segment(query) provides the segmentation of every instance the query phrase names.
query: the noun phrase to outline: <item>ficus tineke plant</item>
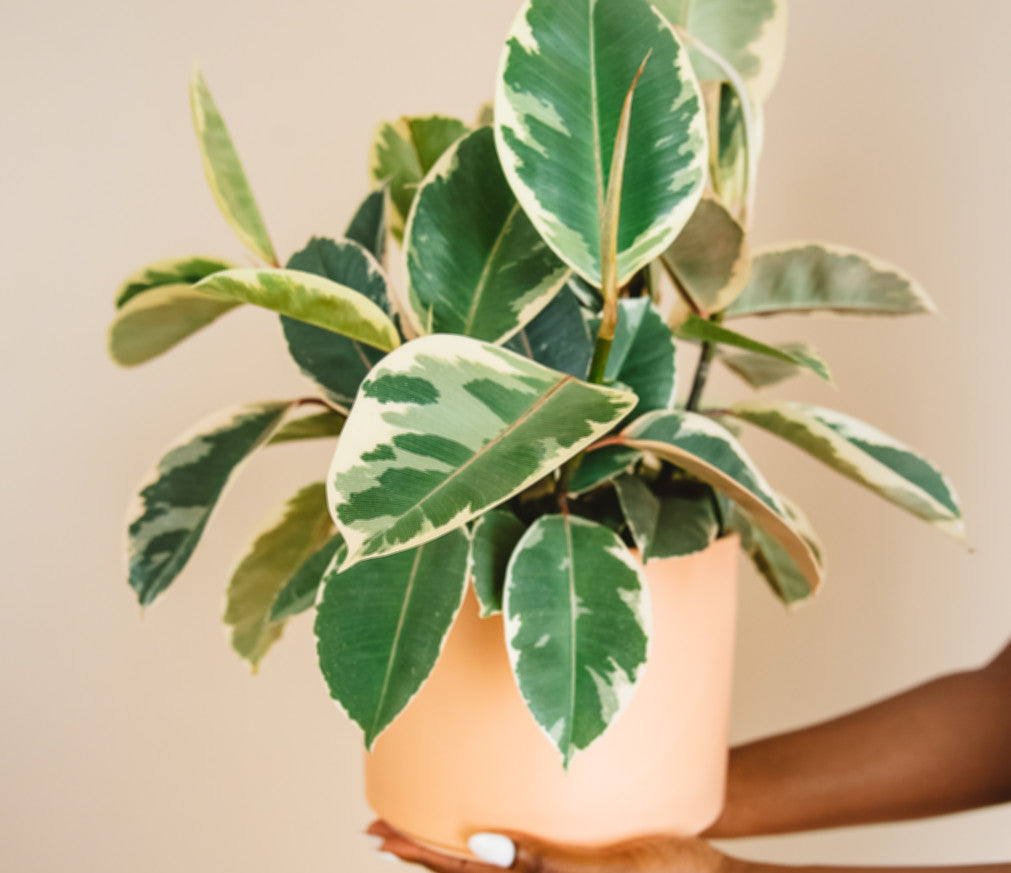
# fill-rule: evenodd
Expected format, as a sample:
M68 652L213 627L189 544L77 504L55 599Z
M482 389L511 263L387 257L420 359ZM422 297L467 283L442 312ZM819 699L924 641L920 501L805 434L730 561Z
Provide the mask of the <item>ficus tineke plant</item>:
M473 124L442 116L406 117L379 126L368 157L372 189L341 236L313 238L281 267L219 111L198 72L189 88L193 118L210 188L226 219L261 266L246 269L215 257L186 257L155 263L130 276L118 294L109 347L119 364L136 365L158 355L239 304L277 312L291 358L319 390L314 397L244 404L200 425L163 457L142 489L129 531L130 583L144 606L170 586L191 555L215 505L240 463L261 447L310 438L337 442L328 476L297 491L241 559L228 586L225 618L238 653L256 666L292 616L315 607L320 665L333 695L373 742L425 683L471 583L485 617L503 611L506 645L523 698L566 762L603 732L630 696L646 657L650 615L640 563L694 553L733 531L776 594L788 603L806 598L822 580L819 548L800 511L772 488L737 440L741 425L768 430L948 534L961 537L960 509L941 472L909 448L854 418L819 406L755 399L707 408L702 395L710 365L727 366L755 390L805 371L827 380L826 363L803 342L769 346L736 327L750 318L815 312L879 316L929 312L932 304L900 270L852 250L810 242L751 252L747 241L762 128L762 108L782 55L786 3L733 0L526 0L506 41L493 97ZM674 349L679 342L699 347L698 364L680 393ZM391 282L386 265L403 257L403 288Z

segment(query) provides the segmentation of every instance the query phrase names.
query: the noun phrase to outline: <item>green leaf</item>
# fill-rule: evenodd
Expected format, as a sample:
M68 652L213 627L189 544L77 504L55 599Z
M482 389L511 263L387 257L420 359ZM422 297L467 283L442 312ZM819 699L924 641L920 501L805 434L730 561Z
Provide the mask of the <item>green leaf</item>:
M621 446L608 445L592 450L583 455L571 476L569 486L569 495L580 495L613 480L623 473L628 472L641 457L640 451Z
M670 495L656 496L642 478L624 474L615 480L615 488L624 514L637 547L644 561L686 555L703 550L715 540L719 532L719 526L710 492L694 496Z
M751 278L746 288L727 311L727 317L824 312L846 315L903 315L935 312L934 306L920 286L896 267L856 251L817 243L807 243L765 250L755 254Z
M707 154L705 127L698 88L683 48L668 24L643 0L527 0L515 21L504 53L495 101L496 142L503 169L522 206L544 239L566 263L593 285L601 286L601 222L623 101L644 58L649 57L634 94L624 170L618 236L617 278L619 286L667 247L692 214L703 187Z
M498 508L487 512L475 521L471 534L471 573L480 608L480 616L484 618L501 612L507 565L514 549L525 531L525 527L513 513L506 509Z
M287 502L279 516L255 541L234 572L228 586L223 620L230 629L231 644L237 653L252 664L254 672L262 658L282 633L284 623L271 619L272 608L281 590L300 566L334 535L334 527L327 508L324 482L318 482L304 487Z
M504 602L508 653L519 689L535 720L559 751L567 768L574 754L589 747L624 710L634 691L646 659L650 619L648 595L641 569L616 534L595 523L578 517L557 515L540 517L522 538L509 563Z
M371 192L359 206L345 232L346 238L363 246L378 262L382 264L386 251L386 241L387 233L385 212L386 194L385 189L379 189Z
M747 283L751 268L751 259L744 230L722 203L711 197L707 196L702 198L687 225L661 257L664 268L679 292L691 300L691 309L704 318L723 310L739 295Z
M120 308L138 295L152 289L167 285L191 285L214 273L232 268L236 264L216 258L201 256L186 257L161 260L150 264L136 271L126 278L116 294L115 305Z
M299 614L313 607L316 601L318 592L327 573L339 566L344 540L337 533L302 563L279 593L271 609L270 621L279 621Z
M536 482L612 428L637 402L630 392L583 383L500 348L473 339L449 335L431 335L406 344L377 365L363 383L331 464L329 497L340 530L349 546L349 561L410 548L460 526Z
M109 354L116 363L125 366L135 366L146 362L158 356L240 304L239 301L218 300L196 291L190 285L170 284L152 288L132 297L117 311L107 336Z
M718 352L718 359L729 369L741 378L754 389L759 389L776 384L801 373L804 368L799 365L764 355L748 352L733 354ZM794 358L803 358L817 363L826 373L830 373L828 365L816 350L804 343L784 343L774 347Z
M193 122L201 152L206 177L218 207L241 241L251 252L269 264L277 264L277 258L264 223L229 133L221 115L199 70L195 70L190 82L189 95Z
M418 191L406 231L408 294L417 331L428 321L432 332L454 333L494 342L502 342L537 315L566 282L570 271L548 248L518 204L499 166L492 129L486 126L462 138L441 157Z
M669 329L661 316L648 298L619 299L619 317L605 371L605 379L610 382L620 382L633 390L640 399L633 414L637 416L656 409L669 409L673 407L677 390L676 367L676 349ZM599 330L600 318L596 317L590 321L591 335Z
M443 647L450 628L460 608L466 588L469 543L463 531L456 531L412 550L366 562L340 572L328 571L315 625L320 666L332 696L363 729L368 749L417 693L429 675Z
M746 209L749 187L752 182L750 175L753 162L751 152L760 153L761 143L748 141L747 124L740 99L733 86L725 82L706 82L702 87L709 124L710 156L709 170L710 180L714 193L730 210L734 215L741 215ZM760 108L753 104L752 111L760 134L762 121Z
M374 182L389 183L392 211L388 218L391 233L400 242L403 238L405 225L418 185L444 152L470 129L465 123L456 119L437 115L423 117L402 117L394 122L383 122L376 131L369 154L369 173Z
M957 497L951 483L935 466L907 446L861 421L835 411L816 406L798 403L749 402L731 405L726 412L784 438L847 477L867 487L884 498L959 540L964 542L964 529Z
M158 463L142 487L128 529L129 582L142 606L147 606L172 583L192 554L216 503L239 466L256 449L270 439L291 407L288 402L268 402L247 405L207 420L182 438Z
M274 445L288 442L322 438L336 438L340 434L346 417L334 411L328 410L322 412L286 421L269 440L268 445Z
M754 518L756 522L787 550L813 588L820 584L821 570L807 543L791 522L788 512L735 438L722 427L705 417L694 413L668 412L654 412L635 421L617 437L617 443L653 455L678 467L735 501Z
M769 96L782 64L785 46L787 15L787 0L655 0L654 5L672 24L683 27L732 65L747 83L749 91L760 104ZM691 62L700 79L724 79L723 71L694 51Z
M525 325L504 344L505 348L529 358L545 366L582 379L586 377L593 350L593 344L579 303L574 293L566 285L532 321Z
M728 528L739 533L742 548L752 561L756 569L765 579L775 594L787 605L797 604L809 598L814 591L789 554L771 537L753 522L737 505L730 503L727 520ZM808 542L812 552L821 565L820 547L806 519L799 510L780 495L780 499L786 507L795 525Z
M366 296L348 287L311 274L293 270L271 269L239 269L216 274L197 284L195 289L219 299L250 303L351 338L386 351L396 348L400 341L396 328L386 313Z
M780 347L769 345L738 333L713 322L692 315L676 329L677 335L682 338L721 344L743 349L797 366L806 368L825 381L831 382L831 376L825 364L820 358L808 355L802 351L787 351Z
M290 354L303 373L322 387L328 396L342 406L350 408L361 381L369 371L386 353L372 345L345 336L335 336L333 332L283 315L281 321ZM307 246L289 259L288 268L322 277L364 295L388 316L390 307L387 280L378 262L359 244L349 240L336 241L314 237Z

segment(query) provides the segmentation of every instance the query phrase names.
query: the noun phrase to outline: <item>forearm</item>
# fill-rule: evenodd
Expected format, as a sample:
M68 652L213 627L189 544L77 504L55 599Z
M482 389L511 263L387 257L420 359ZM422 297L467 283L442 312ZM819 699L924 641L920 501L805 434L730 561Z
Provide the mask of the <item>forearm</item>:
M749 836L926 817L1011 800L1011 645L988 668L941 678L859 711L819 725L742 746L731 752L726 808L707 837Z

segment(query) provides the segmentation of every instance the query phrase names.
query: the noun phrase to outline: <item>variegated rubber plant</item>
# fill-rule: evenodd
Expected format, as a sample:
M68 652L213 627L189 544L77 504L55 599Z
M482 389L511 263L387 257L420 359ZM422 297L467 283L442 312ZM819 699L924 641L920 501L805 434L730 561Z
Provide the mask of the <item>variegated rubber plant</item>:
M522 696L566 763L605 731L629 699L646 657L650 613L641 562L694 553L733 531L775 592L787 603L805 599L822 580L819 549L799 510L770 486L736 439L733 420L770 431L945 532L961 537L960 511L951 486L934 466L902 444L841 413L806 404L753 400L707 409L701 395L714 359L758 389L805 370L828 379L826 364L803 342L771 346L727 326L745 317L821 312L855 315L905 315L932 310L924 291L898 269L855 251L809 242L751 253L746 240L762 133L762 105L777 74L784 41L784 0L525 0L506 42L493 101L473 124L440 116L403 118L379 126L368 161L373 187L340 239L314 238L281 267L221 116L199 72L190 85L193 116L211 192L258 266L244 269L219 258L189 257L151 264L130 277L119 292L110 337L111 356L122 365L139 365L237 306L248 303L278 313L292 359L319 390L309 398L245 404L198 426L165 455L142 490L129 530L130 584L146 606L171 584L188 560L219 497L239 467L256 449L289 440L336 439L328 478L298 490L240 561L228 586L225 619L237 652L256 666L290 617L315 606L320 665L333 695L373 743L417 692L433 668L470 583L485 617L504 612L505 642ZM696 370L679 395L674 351L678 342L700 347ZM402 253L406 288L392 284L385 265Z

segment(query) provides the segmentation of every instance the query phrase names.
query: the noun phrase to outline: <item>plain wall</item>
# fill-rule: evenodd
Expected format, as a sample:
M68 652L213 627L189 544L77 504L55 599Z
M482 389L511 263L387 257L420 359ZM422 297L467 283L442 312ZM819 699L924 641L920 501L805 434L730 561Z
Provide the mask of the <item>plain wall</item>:
M370 819L360 789L360 737L330 703L315 664L310 619L295 621L255 679L229 649L219 622L227 573L259 525L294 488L325 475L328 451L324 446L274 448L257 458L226 497L194 559L172 591L142 618L122 574L124 508L143 474L177 434L218 407L306 391L285 353L275 318L240 310L170 354L134 372L119 372L105 357L104 336L117 283L131 270L157 258L196 252L244 258L206 189L189 123L185 82L198 60L231 127L279 252L285 256L313 234L339 234L366 187L365 156L375 122L404 113L446 112L469 118L490 94L501 42L517 5L511 0L200 2L4 0L0 44L3 295L3 579L0 601L0 868L11 871L387 870L358 834ZM748 438L772 482L807 509L828 548L830 581L814 603L788 615L744 566L733 733L740 740L835 714L943 672L978 664L1005 643L1011 614L1008 578L1009 409L1008 174L1011 3L965 0L957 6L935 0L804 0L793 3L789 51L779 88L770 102L754 237L759 244L809 237L851 244L906 266L935 296L941 315L900 321L802 320L754 328L767 339L809 338L831 362L839 392L805 377L774 393L837 406L922 449L952 476L965 503L973 554L771 439ZM1011 808L910 825L740 843L734 848L755 858L846 863L952 862L1011 858ZM748 389L719 377L716 393L743 398Z

